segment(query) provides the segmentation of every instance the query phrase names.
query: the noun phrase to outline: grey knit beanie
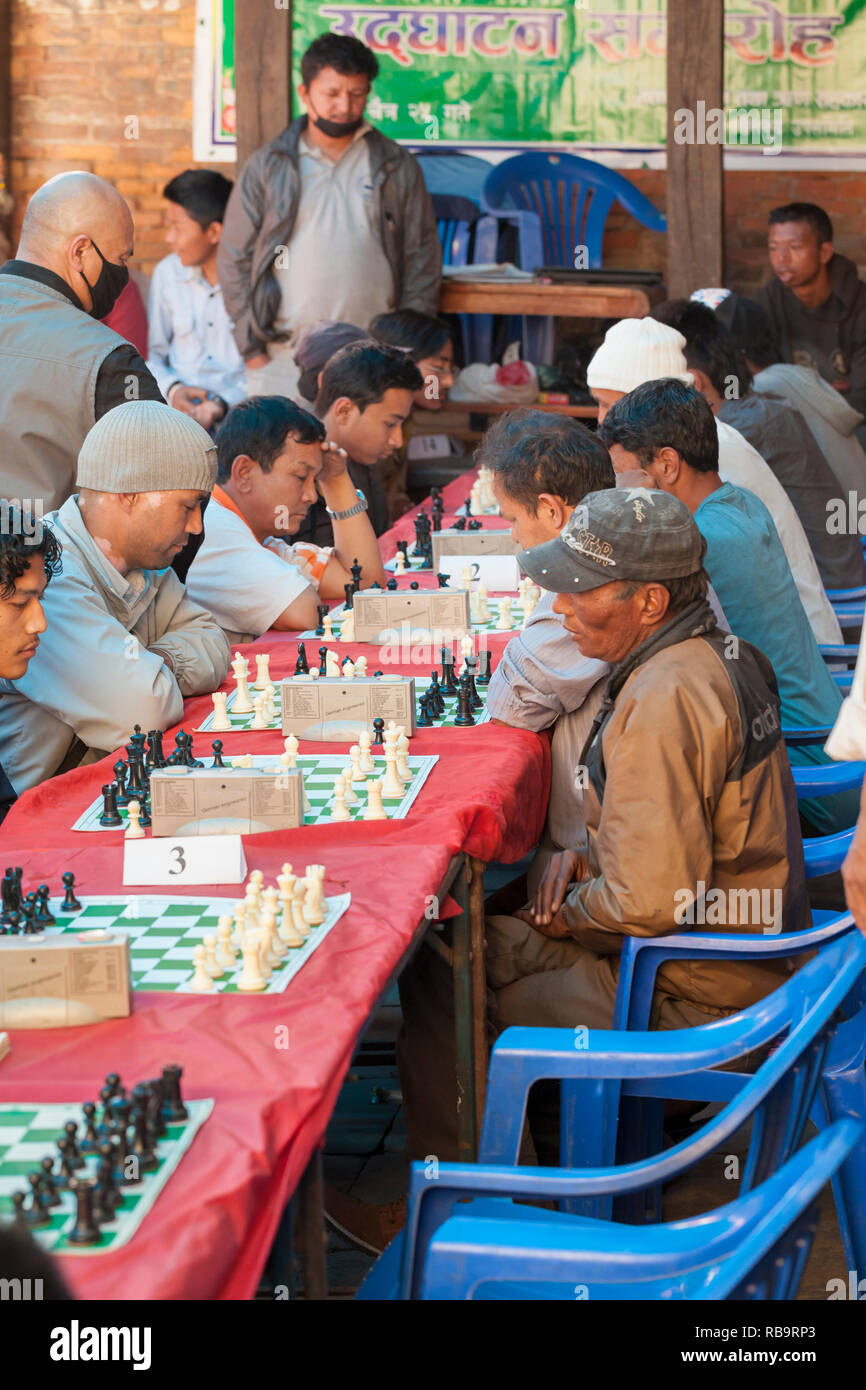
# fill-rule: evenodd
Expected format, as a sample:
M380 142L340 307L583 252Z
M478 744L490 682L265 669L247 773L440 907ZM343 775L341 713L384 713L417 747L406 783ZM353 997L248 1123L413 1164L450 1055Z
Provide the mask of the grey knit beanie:
M86 436L79 453L76 486L101 492L118 493L158 492L172 490L211 491L216 480L217 450L206 430L190 417L164 403L150 400L130 400L112 409L93 425Z

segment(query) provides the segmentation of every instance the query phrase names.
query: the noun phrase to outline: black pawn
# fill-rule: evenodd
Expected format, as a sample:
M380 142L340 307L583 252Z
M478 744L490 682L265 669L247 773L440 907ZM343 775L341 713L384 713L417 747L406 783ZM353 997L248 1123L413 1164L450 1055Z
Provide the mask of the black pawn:
M195 758L193 750L193 735L185 732L183 746L183 765L192 768L202 767L203 763L199 760Z
M431 685L430 690L436 711L440 714L444 713L445 707L445 702L441 687L439 683L438 672L434 670L431 673Z
M225 764L222 757L223 741L219 739L215 739L212 744L213 757L212 768L224 768Z
M362 567L359 561L356 557L353 563L350 567L350 571L352 575L352 582L355 593L360 589L362 576Z
M319 672L319 677L325 677L327 669L327 657L328 651L327 647L323 646L318 649L318 654L320 659Z
M482 529L483 523L477 519L469 519L467 526L467 531L477 531Z
M353 605L354 595L356 591L353 583L350 582L344 585L345 605L346 609L352 609Z
M96 1179L91 1177L71 1179L70 1188L76 1196L76 1218L74 1226L67 1236L68 1241L75 1245L92 1245L98 1243L100 1236L100 1228L95 1215Z
M20 1230L27 1229L29 1225L24 1208L27 1194L19 1191L11 1194L10 1198L14 1211L14 1226Z
M146 1098L142 1097L141 1101L132 1112L133 1136L131 1152L137 1161L140 1172L147 1172L154 1171L158 1166L158 1161L152 1145L150 1131L148 1123Z
M57 1145L60 1155L60 1172L57 1181L59 1186L68 1186L70 1181L74 1178L77 1166L73 1157L72 1151L73 1147L65 1134L57 1139Z
M69 1150L70 1158L76 1171L86 1166L78 1146L77 1139L78 1125L73 1119L65 1123L64 1128L69 1146Z
M410 584L410 589L415 591L419 590L420 586L419 581L412 581Z
M310 670L305 648L305 643L302 641L298 643L297 653L297 657L294 674L309 674Z
M441 531L444 511L444 507L440 498L435 500L432 509L432 529L437 532Z
M163 1107L163 1116L169 1122L178 1122L188 1119L188 1112L182 1100L180 1086L180 1082L182 1075L182 1067L176 1063L162 1067Z
M40 927L44 927L54 925L56 920L51 912L49 903L50 897L50 890L48 884L42 884L37 891L37 909L36 920Z
M85 1122L85 1134L79 1144L79 1148L82 1153L94 1153L98 1151L99 1143L99 1137L96 1124L96 1105L91 1100L82 1104L82 1112Z
M457 701L457 711L454 722L456 726L470 726L476 724L472 711L471 694L467 683L461 682L458 692Z
M35 890L26 894L22 911L23 921L23 933L26 935L39 934L41 929L36 920L37 908L37 903Z
M54 1174L54 1158L46 1155L41 1161L44 1202L45 1207L55 1207L62 1204L62 1198L59 1193Z
M489 684L491 677L491 655L489 650L483 650L479 652L479 671L475 679L476 685L485 686Z
M416 720L417 727L431 727L433 723L427 694L425 693L419 698L419 711Z
M119 1095L125 1095L120 1076L116 1073L110 1073L106 1075L105 1084L109 1094L109 1099Z
M399 586L397 578L390 578L386 583L386 589L390 591L394 591L398 589Z
M122 818L119 813L117 798L118 788L116 783L103 784L102 790L103 800L103 809L99 821L101 827L120 827L123 823Z
M315 635L319 637L324 636L324 619L329 610L328 604L319 604L317 607L317 625L315 629Z
M453 523L453 529L461 532L466 530L467 520L465 516L458 516Z
M46 1195L43 1191L43 1175L41 1171L35 1172L28 1174L28 1180L31 1190L31 1202L28 1214L29 1224L33 1227L41 1227L50 1223L50 1217Z
M443 589L448 587L450 578L449 574L437 573L437 580L439 589Z
M483 708L483 702L476 688L475 681L475 672L477 668L478 662L475 656L467 658L465 680L470 692L471 703L473 709L478 709Z
M81 910L82 905L75 895L74 890L75 876L71 871L67 871L62 875L62 879L65 889L65 894L62 906L64 912Z
M372 746L383 746L384 738L383 739L385 723L383 718L375 718L373 723Z
M128 774L128 765L121 759L114 764L113 770L116 786L116 792L115 796L117 807L127 806L130 798L126 790L126 782Z
M464 507L465 511L464 513L466 518L472 517L472 506L471 497L467 497L465 500Z
M152 826L152 821L149 809L149 797L143 794L139 800L139 825L145 828Z

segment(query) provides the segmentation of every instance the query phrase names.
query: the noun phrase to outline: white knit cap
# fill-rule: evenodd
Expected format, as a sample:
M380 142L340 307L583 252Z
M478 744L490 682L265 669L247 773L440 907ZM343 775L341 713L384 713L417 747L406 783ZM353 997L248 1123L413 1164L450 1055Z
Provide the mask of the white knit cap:
M206 430L189 416L161 402L150 400L129 400L111 409L94 424L84 439L78 458L76 486L108 493L136 493L181 490L211 492L216 479L217 449Z
M646 382L663 378L673 378L693 387L694 381L688 370L684 353L687 339L677 330L650 317L622 319L608 329L603 343L593 356L587 368L586 379L590 389L614 390L627 393Z

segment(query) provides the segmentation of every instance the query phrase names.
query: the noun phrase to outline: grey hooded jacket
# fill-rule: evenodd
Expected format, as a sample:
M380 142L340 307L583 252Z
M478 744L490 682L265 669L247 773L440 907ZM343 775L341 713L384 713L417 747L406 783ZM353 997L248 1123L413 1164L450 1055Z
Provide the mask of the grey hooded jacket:
M239 350L246 359L263 351L266 343L281 338L273 326L280 306L280 289L272 268L276 249L289 242L296 220L300 195L298 141L307 123L306 114L293 121L279 136L253 154L237 179L226 209L218 260L220 284ZM434 212L418 163L410 153L373 128L364 135L369 147L371 178L377 199L382 245L393 274L397 309L411 308L434 315L437 311L442 259Z

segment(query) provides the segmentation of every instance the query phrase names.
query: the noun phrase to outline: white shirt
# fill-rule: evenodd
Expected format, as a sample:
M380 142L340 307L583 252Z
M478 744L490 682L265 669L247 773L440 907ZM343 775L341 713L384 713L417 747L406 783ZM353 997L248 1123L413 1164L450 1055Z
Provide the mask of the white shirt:
M332 551L306 543L290 544L275 538L260 543L242 516L219 501L220 488L216 488L205 517L205 537L188 571L186 582L187 593L192 600L211 614L232 643L253 640L269 629L274 621L307 587L317 588Z
M293 342L312 324L323 319L345 321L366 329L373 317L394 307L394 284L391 269L380 240L378 198L371 179L369 152L365 135L371 128L365 121L336 163L301 136L298 145L301 192L296 220L288 246L276 257L275 272L281 293L281 304L274 324L277 332L290 334Z
M191 386L201 386L222 397L231 406L246 397L244 364L235 343L220 287L211 285L198 267L184 267L173 252L157 264L151 280L148 308L149 353L147 364L166 399L170 387L178 381Z
M840 644L842 640L841 628L824 589L813 553L793 504L776 476L762 457L735 428L716 418L719 444L719 474L722 480L751 492L762 501L770 513L789 564L795 584L816 641L820 644Z

